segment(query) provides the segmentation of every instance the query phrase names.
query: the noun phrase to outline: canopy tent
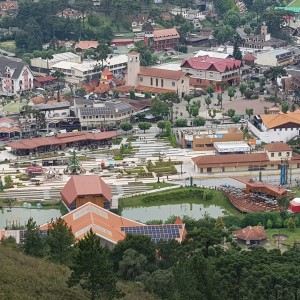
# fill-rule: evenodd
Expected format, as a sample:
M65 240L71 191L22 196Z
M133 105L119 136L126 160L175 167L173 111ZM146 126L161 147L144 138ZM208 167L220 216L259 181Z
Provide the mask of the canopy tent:
M299 213L300 211L300 198L294 198L291 202L290 200L290 205L289 210L293 212L294 213Z

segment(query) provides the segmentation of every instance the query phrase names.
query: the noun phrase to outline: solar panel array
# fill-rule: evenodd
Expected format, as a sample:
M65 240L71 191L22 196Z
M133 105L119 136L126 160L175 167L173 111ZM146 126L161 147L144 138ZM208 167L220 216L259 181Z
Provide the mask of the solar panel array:
M172 224L168 225L153 225L139 226L121 227L121 231L123 231L130 234L137 235L145 235L151 237L151 241L157 242L160 240L168 240L178 238L180 238L180 230L182 229L182 225L180 224Z

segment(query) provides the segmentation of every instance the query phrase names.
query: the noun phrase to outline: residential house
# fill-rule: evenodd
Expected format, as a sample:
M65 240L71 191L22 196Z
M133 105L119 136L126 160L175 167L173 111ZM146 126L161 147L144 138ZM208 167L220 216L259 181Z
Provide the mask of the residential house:
M50 59L44 59L40 57L31 59L30 62L31 68L36 71L41 72L45 71L47 72L52 69L52 67L56 64L60 62L81 63L81 59L80 55L75 54L71 52L66 52L64 53L54 54L52 58Z
M159 51L171 49L175 49L179 44L179 40L180 36L176 29L177 28L161 29L154 29L152 25L150 23L146 23L144 30L144 43L151 48L157 51Z
M49 76L39 77L35 77L34 80L33 85L34 83L34 88L41 88L47 90L51 90L58 87L58 80L57 78L50 75Z
M186 72L169 70L156 68L144 67L140 67L140 54L136 52L130 52L128 55L128 65L126 77L126 85L133 87L139 92L143 92L148 91L154 94L160 93L175 92L181 97L185 95L189 94L189 77Z
M89 202L106 209L110 209L111 205L112 197L111 189L103 180L100 176L96 175L75 175L77 176L72 176L62 189L60 193L64 204L69 211L77 208Z
M194 169L197 173L209 173L232 172L245 172L263 170L267 170L280 171L282 164L288 163L289 167L294 169L300 167L300 155L293 153L292 149L289 145L279 142L274 142L276 143L269 144L264 147L264 152L260 152L245 154L212 155L204 155L192 158L192 161Z
M131 21L131 25L133 32L141 32L142 30L142 26L147 23L147 22L152 23L151 19L148 14L137 14L137 15L133 17Z
M10 59L5 57L0 57L0 96L15 96L18 94L22 94L23 92L32 90L33 86L33 75L30 69L26 64L19 60Z
M263 114L254 116L251 123L249 121L248 126L249 130L259 139L266 143L281 142L286 142L290 140L299 135L300 131L300 110L295 110L297 111L292 112L272 114Z
M99 45L98 41L79 41L79 42L75 44L74 49L75 47L76 52L83 52L89 49L93 49L95 50L98 46Z
M76 116L79 118L81 125L82 129L86 130L91 129L98 128L102 130L112 129L117 127L122 122L128 122L131 116L135 113L134 108L132 105L118 101L108 101L104 102L96 100L94 101L85 99L75 98L74 101L74 107Z
M19 122L10 118L6 117L1 117L0 120L0 140L7 140L13 137L20 137L21 135L21 129L19 125Z
M70 8L66 8L61 12L57 13L57 16L65 18L76 19L80 18L80 19L84 17L84 15L80 12L76 10Z
M255 63L259 65L267 66L271 67L288 65L293 63L294 55L294 54L293 50L283 49L276 49L269 51L256 53L256 57Z
M176 16L177 15L181 15L184 19L192 21L195 19L197 19L204 20L206 17L206 15L201 11L197 9L187 8L173 7L175 8L171 9L170 13Z
M196 78L203 87L211 85L215 85L220 82L224 82L230 85L239 83L241 79L241 70L242 62L239 60L228 58L222 58L210 57L206 55L183 60L181 66L182 71L190 74L192 78Z
M18 13L19 7L18 1L1 1L0 4L0 15L1 17L7 15L16 15Z

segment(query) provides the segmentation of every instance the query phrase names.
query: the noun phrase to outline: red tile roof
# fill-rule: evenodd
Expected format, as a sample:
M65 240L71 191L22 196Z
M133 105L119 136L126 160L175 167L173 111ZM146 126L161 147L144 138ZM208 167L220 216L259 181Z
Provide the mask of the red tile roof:
M7 123L11 124L15 122L14 120L8 117L4 116L5 117L1 117L0 120L0 126L1 124L2 123Z
M156 77L163 78L178 80L187 74L186 72L169 70L161 69L157 68L141 67L140 70L139 75Z
M71 228L75 238L80 239L84 238L85 234L91 229L100 237L114 244L125 239L126 233L120 229L121 227L142 226L149 226L144 224L124 218L94 204L89 202L85 204L65 215L62 218ZM184 238L184 233L185 227L183 223L183 228L179 230L180 237L175 239L180 243ZM50 224L41 225L40 230L47 230ZM160 226L165 226L163 225L157 225Z
M138 92L143 92L147 91L153 93L167 93L174 92L174 90L167 89L154 87L150 87L141 85L139 85L134 89Z
M45 83L45 82L57 80L56 78L50 75L49 76L39 77L34 78L34 81L36 81L40 83Z
M251 240L249 241L262 240L267 239L267 235L265 231L264 227L260 226L249 226L245 228L239 230L233 231L233 236L241 240Z
M46 103L46 101L44 97L40 96L36 96L36 97L31 98L31 102L34 104L37 104Z
M257 59L254 55L250 53L247 53L245 54L243 59L246 61L255 61Z
M112 196L110 187L97 175L75 175L77 176L72 176L61 191L61 195L63 199L67 206L70 206L73 202L78 196L97 195L103 195L107 201L111 201Z
M79 42L75 44L75 49L79 49L86 50L91 48L95 48L95 49L97 48L99 44L98 41L79 41Z
M228 58L225 59L212 57L205 55L206 56L201 56L195 57L185 60L182 61L181 67L185 67L200 70L208 70L222 72L233 70L237 69L241 67L241 61L239 60Z
M101 75L112 75L113 73L107 68L106 68L102 71Z
M156 41L169 39L173 39L180 38L180 36L176 29L177 28L170 28L168 29L164 29L154 30L154 40Z
M52 145L61 145L74 142L88 140L92 140L96 141L113 138L117 136L117 133L114 131L107 131L109 132L93 133L85 133L81 132L75 133L61 133L54 137L45 137L39 138L25 139L15 142L8 143L7 146L14 149L23 150L31 150L36 149L40 147Z
M270 152L274 152L287 151L292 151L292 148L288 145L282 142L276 142L274 143L268 144L264 146L265 149Z

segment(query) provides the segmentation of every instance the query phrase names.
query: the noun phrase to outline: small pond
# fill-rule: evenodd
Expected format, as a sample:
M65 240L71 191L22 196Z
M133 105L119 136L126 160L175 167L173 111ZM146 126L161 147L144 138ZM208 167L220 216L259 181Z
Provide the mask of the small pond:
M3 229L6 225L8 223L14 221L14 223L18 225L20 224L21 226L25 225L30 217L34 218L32 219L38 224L36 225L41 225L51 221L51 219L55 219L61 216L61 213L59 209L51 209L19 208L2 208L4 209L0 209L0 229Z
M138 221L145 222L152 220L166 220L173 215L182 217L186 215L196 219L201 219L207 214L211 217L216 218L228 214L228 212L223 208L219 206L213 205L204 206L203 204L185 203L180 204L172 204L156 206L140 207L127 207L122 210L122 216L126 218Z

